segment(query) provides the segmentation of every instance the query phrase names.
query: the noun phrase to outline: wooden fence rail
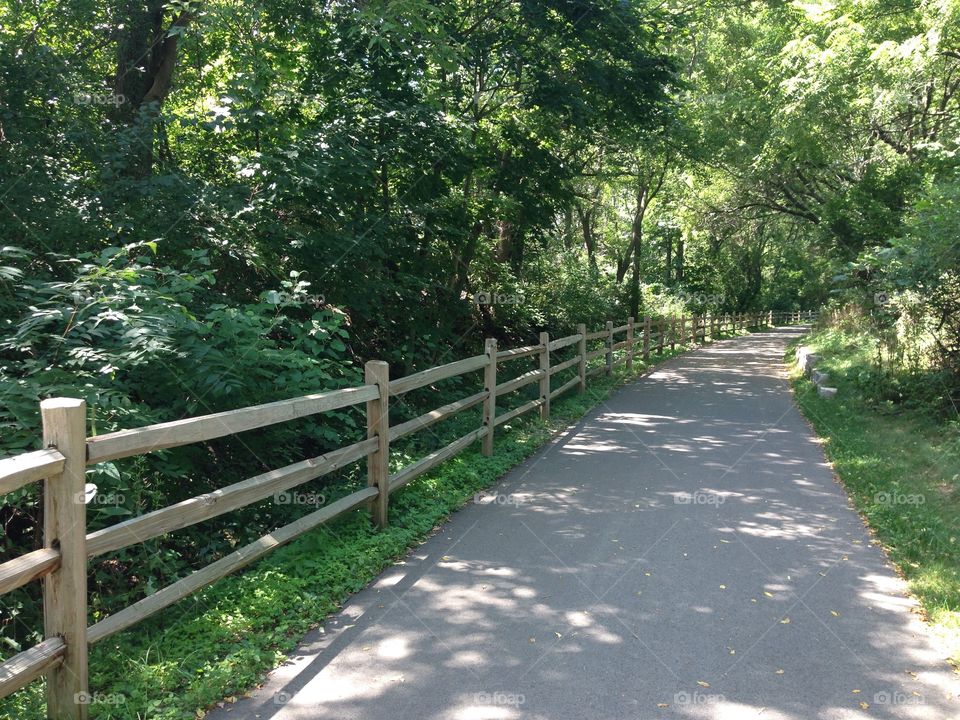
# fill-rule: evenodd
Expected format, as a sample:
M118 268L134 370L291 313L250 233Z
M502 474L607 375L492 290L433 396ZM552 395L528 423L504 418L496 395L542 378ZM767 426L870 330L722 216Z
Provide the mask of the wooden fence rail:
M552 339L542 332L536 345L500 350L495 339L485 341L485 353L391 380L387 362L368 361L363 385L97 436L86 437L86 408L83 400L58 398L42 401L43 449L0 460L0 496L34 482L43 482L43 547L0 565L0 595L36 580L43 580L44 641L0 664L0 699L39 677L47 677L47 716L56 720L81 720L87 716L87 646L130 626L307 532L359 507L367 507L378 527L388 524L390 494L480 440L486 456L494 452L496 428L536 409L548 419L552 400L576 387L584 393L590 375L624 365L631 372L636 359L649 360L651 353L663 354L665 347L717 338L723 334L778 324L811 322L817 316L813 311L763 312L635 319L591 332L581 323L574 334ZM367 439L233 484L92 532L86 533L85 466L93 464L209 440L365 403L367 422ZM268 534L93 625L87 626L87 559L175 531L281 493L363 459L367 466L367 486ZM391 443L482 403L483 426L391 474L389 464ZM391 427L389 419L390 399L443 380L483 370L483 390ZM539 396L498 414L497 399L536 383ZM537 365L507 380L498 381L498 364L530 359ZM573 348L575 355L553 363L553 353L568 354Z

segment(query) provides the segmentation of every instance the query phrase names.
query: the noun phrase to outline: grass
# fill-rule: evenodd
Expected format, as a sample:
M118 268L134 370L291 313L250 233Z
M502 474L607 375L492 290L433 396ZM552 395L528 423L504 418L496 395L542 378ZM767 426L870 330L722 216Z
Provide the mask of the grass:
M960 668L960 423L950 422L924 408L876 400L868 381L874 349L870 336L850 329L822 328L801 340L822 357L817 367L830 373L830 385L839 388L836 400L820 398L814 385L794 368L793 383L799 406L825 444L826 454L853 501L904 576L951 662Z
M200 717L212 705L255 686L269 671L280 664L305 634L341 606L342 602L423 540L454 511L550 440L558 431L570 425L629 379L622 369L609 378L600 373L589 380L586 394L569 393L552 404L552 419L543 422L533 413L498 430L494 456L482 457L477 444L418 479L391 498L389 528L374 531L366 513L358 511L303 536L240 573L221 580L131 629L93 646L90 653L91 718L115 720L177 720ZM41 680L0 702L0 717L39 720L44 717L43 684ZM665 350L662 360L680 354L685 349L678 346L676 351ZM641 373L647 368L637 361L634 372Z

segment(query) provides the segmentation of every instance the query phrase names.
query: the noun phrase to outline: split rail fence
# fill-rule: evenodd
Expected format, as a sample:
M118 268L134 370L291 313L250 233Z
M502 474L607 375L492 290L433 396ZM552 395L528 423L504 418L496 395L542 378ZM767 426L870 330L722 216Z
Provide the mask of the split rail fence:
M0 460L0 497L33 482L43 482L44 547L0 564L0 596L35 580L43 580L44 641L0 664L0 699L45 675L47 716L56 720L83 720L88 710L87 647L129 627L305 533L359 507L367 506L377 526L387 526L390 494L479 440L485 455L493 453L496 428L533 410L548 419L552 400L574 388L585 391L588 377L624 363L629 373L637 356L645 360L669 347L768 325L806 322L816 317L812 311L785 313L762 312L730 315L631 319L616 327L611 320L602 330L590 331L582 323L573 335L555 339L542 332L536 345L500 350L495 339L486 340L485 353L391 380L388 364L379 360L365 363L365 384L251 407L87 437L85 401L59 397L42 401L43 449ZM86 466L209 440L360 404L366 402L367 438L350 445L88 533L84 495ZM365 459L369 485L272 532L88 627L87 598L87 559L158 537L248 505ZM389 467L390 443L482 403L483 426L391 474ZM391 399L452 377L483 370L484 390L392 427L388 418ZM539 384L539 397L497 415L497 399L533 383ZM536 360L536 368L498 383L498 365L526 359ZM575 356L553 365L552 354L575 345ZM555 389L551 381L563 373L570 377ZM589 368L590 362L600 358L604 361Z

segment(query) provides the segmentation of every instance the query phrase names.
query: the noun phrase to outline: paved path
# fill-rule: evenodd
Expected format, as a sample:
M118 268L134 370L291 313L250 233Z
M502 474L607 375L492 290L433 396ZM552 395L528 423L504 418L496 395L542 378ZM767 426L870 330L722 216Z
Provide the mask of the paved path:
M210 717L274 720L582 720L683 718L791 720L893 718L960 719L957 679L932 646L899 579L852 510L792 400L781 363L786 344L799 330L784 329L718 343L675 359L621 391L491 489L499 498L465 507L436 535L353 599L253 696Z

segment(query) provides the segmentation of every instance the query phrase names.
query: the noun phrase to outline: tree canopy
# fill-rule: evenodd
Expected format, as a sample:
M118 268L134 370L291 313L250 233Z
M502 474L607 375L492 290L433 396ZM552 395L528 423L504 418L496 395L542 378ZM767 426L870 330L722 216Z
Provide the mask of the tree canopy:
M398 376L480 351L484 336L525 343L540 333L646 314L806 309L855 302L870 315L881 357L945 374L956 400L960 367L960 181L957 162L960 90L960 3L956 0L706 0L383 0L328 2L305 0L0 0L0 424L4 454L35 447L39 399L60 394L87 398L91 432L103 432L358 383L364 359L383 358ZM99 483L128 489L124 515L183 498L250 471L251 456L266 468L327 449L359 431L358 417L343 411L323 425L264 433L249 446L229 442L150 460L146 466L94 468ZM133 595L199 556L213 556L271 524L262 507L168 550L99 565L98 582ZM23 495L20 509L3 515L5 551L28 547L40 529L35 496ZM143 576L129 582L114 568L135 566ZM11 644L25 639L3 624Z

